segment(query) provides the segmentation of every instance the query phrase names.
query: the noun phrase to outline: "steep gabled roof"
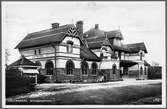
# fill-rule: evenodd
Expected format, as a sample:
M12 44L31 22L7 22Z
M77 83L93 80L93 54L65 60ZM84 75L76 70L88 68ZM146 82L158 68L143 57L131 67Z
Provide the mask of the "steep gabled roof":
M98 28L91 28L91 29L85 32L84 35L85 39L87 42L89 48L92 49L96 49L101 48L102 45L107 45L111 47L112 49L116 50L120 50L124 51L123 50L127 51L127 50L126 48L114 46L115 45L111 44L110 39L115 38L123 39L122 34L120 31L121 30L106 31L101 30Z
M145 59L144 61L144 65L147 66L151 66Z
M73 24L67 24L69 25L65 25L58 27L60 28L54 28L53 30L53 28L41 31L28 34L15 48L23 48L36 46L43 45L51 43L59 43L63 40L66 35L68 30L72 27L76 28L75 27ZM77 38L79 38L81 40L78 36Z
M80 56L81 58L88 61L100 61L100 58L89 49L87 47L83 46L80 47L81 50L80 53L81 51Z
M87 38L86 40L89 48L92 49L96 49L101 48L101 45L102 47L104 40L105 42L105 37L90 37L92 38Z
M85 38L86 37L90 37L88 38L93 37L105 37L105 31L99 29L91 28L91 29L87 31L83 34Z
M13 66L28 65L31 66L38 66L38 65L29 60L23 56L18 60L9 65L10 66L12 67Z
M113 50L118 51L129 52L127 53L131 52L129 48L125 47L124 45L122 46L111 45Z
M146 53L148 53L145 45L144 42L139 43L127 44L127 47L130 49L131 53L137 53L141 50L142 50Z
M108 38L117 38L122 40L123 38L122 34L120 30L112 30L114 31L109 31L105 32Z

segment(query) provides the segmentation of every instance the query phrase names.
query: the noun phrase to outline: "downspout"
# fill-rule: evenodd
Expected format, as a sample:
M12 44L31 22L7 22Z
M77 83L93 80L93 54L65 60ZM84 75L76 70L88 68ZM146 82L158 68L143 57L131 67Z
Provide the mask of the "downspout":
M54 54L55 66L55 71L54 69L55 73L54 71L56 77L56 81L54 82L58 82L57 79L57 74L56 61L57 57L56 59L56 51L57 53L56 48L57 43L52 43L51 41L51 46L53 47L55 52L54 51L55 56Z

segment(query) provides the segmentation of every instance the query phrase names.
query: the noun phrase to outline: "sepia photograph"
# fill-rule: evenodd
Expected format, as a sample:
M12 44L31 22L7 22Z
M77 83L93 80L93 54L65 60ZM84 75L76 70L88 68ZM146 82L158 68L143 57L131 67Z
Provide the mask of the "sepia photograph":
M1 1L2 37L2 96L2 107L7 108L69 108L142 108L162 108L166 107L166 53L165 22L165 1L92 1L42 1Z

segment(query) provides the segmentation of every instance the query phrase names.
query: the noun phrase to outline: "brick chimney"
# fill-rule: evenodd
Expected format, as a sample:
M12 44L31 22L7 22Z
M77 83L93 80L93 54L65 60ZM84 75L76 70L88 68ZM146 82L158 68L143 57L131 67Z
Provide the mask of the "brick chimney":
M81 37L83 37L83 21L78 21L76 22L76 26L78 33L78 35Z
M59 28L59 23L52 23L52 29Z
M95 24L95 29L99 29L99 25L97 24Z

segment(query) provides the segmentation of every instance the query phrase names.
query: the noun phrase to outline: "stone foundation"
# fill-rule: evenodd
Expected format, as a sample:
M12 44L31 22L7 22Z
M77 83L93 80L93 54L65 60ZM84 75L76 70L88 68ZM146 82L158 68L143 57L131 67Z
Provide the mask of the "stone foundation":
M98 78L101 76L104 76L105 81L111 81L120 80L120 73L118 69L117 69L115 74L114 75L112 69L109 69L97 70L97 74L96 75L92 75L92 70L90 69L88 69L88 74L86 75L82 75L82 73L81 69L74 69L73 74L69 75L67 75L66 70L67 69L61 68L57 68L55 72L55 69L53 75L46 75L46 73L45 69L41 69L40 72L40 74L46 76L46 77L45 81L50 83L59 82L64 82L62 83L69 82L98 82Z

